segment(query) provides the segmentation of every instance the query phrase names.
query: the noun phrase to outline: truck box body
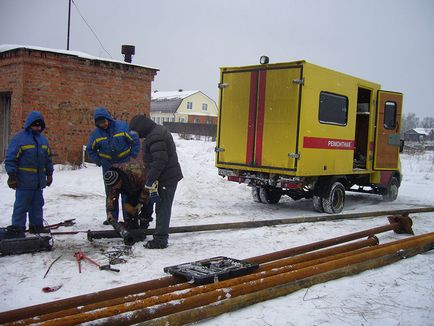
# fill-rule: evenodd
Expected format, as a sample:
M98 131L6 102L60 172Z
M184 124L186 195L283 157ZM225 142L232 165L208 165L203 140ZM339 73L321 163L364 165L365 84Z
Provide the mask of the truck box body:
M315 183L322 176L342 176L353 181L355 175L364 175L363 182L368 178L370 183L386 187L388 180L395 170L399 175L399 138L402 104L402 93L381 91L379 84L374 83L328 69L303 61L240 67L229 67L221 68L219 111L216 148L216 164L222 176L240 176L232 181L246 182L253 186L274 186L284 188L279 181L284 179Z

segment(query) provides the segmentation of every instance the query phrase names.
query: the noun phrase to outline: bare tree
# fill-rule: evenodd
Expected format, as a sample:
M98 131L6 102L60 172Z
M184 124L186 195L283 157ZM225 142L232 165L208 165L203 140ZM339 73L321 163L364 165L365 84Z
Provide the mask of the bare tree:
M426 128L434 128L434 118L432 117L426 117L422 120L421 125L421 127Z
M405 132L411 129L417 128L420 124L420 120L416 115L415 113L407 113L409 114L404 114L402 117L402 124L401 131L404 132Z

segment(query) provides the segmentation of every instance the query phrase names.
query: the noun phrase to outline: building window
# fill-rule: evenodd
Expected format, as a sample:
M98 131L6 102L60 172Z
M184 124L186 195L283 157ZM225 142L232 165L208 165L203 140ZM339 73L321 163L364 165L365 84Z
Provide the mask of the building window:
M193 103L191 102L187 102L187 109L192 110L193 108Z
M319 121L322 123L338 125L344 126L347 124L348 114L348 98L345 96L330 93L326 92L320 92L319 111Z
M396 125L396 102L386 101L384 109L384 128L387 129L395 129Z
M183 123L184 122L185 122L184 118L179 118L179 122Z
M207 104L206 103L202 103L202 111L207 111Z
M155 121L158 125L160 122L160 117L156 117L155 119L157 120Z

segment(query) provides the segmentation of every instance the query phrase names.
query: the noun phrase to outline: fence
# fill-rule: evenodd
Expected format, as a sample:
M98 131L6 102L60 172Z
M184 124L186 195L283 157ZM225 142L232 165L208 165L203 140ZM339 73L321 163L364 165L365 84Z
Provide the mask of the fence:
M164 122L164 126L172 133L177 133L184 136L188 136L190 135L210 137L215 141L216 134L216 130L217 126L214 124L210 124L188 123L168 122Z

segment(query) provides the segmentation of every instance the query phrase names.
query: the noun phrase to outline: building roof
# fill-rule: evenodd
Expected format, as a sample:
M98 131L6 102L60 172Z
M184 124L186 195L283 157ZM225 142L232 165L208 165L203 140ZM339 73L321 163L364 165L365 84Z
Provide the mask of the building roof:
M434 132L434 128L414 128L404 132L407 133L416 133L420 135L426 135L426 136L430 135L430 133Z
M179 91L164 91L162 92L158 91L154 91L152 94L152 100L164 100L181 99L181 100L187 97L199 92L200 91L195 90L191 91L177 90Z
M151 112L171 113L175 113L181 104L182 100L190 96L199 92L200 91L187 91L179 90L177 91L164 91L162 92L158 91L154 91L151 96L152 100L151 101Z
M172 99L164 99L154 100L154 98L151 102L151 112L171 113L175 113L179 107L183 99L179 98L174 98Z
M82 58L98 61L112 62L121 64L141 67L158 71L160 69L151 67L130 63L123 61L116 60L99 57L93 56L84 52L67 50L55 49L41 47L35 46L24 45L8 44L0 45L0 53L20 49L26 49L47 52L55 53Z

